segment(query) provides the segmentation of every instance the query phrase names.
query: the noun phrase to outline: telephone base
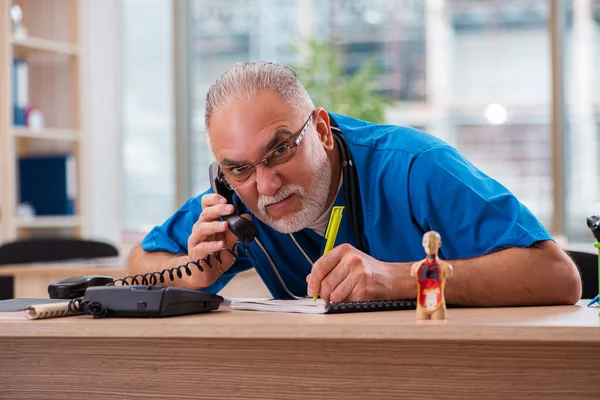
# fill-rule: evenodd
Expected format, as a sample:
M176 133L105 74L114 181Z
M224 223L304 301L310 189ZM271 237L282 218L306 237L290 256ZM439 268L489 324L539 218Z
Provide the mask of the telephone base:
M217 310L224 299L220 296L200 291L170 287L143 285L134 285L132 286L100 286L88 287L82 300L90 304L94 303L103 310L102 316L111 317L165 317L204 313Z

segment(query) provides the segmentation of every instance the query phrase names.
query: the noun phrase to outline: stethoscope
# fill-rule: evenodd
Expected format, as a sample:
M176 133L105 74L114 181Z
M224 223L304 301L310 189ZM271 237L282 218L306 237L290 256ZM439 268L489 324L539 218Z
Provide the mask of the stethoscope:
M334 120L330 118L330 125L334 139L338 146L340 153L342 164L342 171L345 201L357 249L368 254L361 234L363 226L362 213L358 176L356 170L356 166L341 130L337 125ZM287 294L296 299L304 298L306 296L295 296L289 289L282 278L274 261L268 252L257 237L254 241L266 256L274 272ZM312 265L312 261L298 243L293 235L294 234L290 234L291 238L307 260Z

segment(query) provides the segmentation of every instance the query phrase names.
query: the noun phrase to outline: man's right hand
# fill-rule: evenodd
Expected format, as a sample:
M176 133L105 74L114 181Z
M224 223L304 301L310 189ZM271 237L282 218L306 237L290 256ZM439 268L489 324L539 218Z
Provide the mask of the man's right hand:
M205 269L202 274L206 274L206 284L212 284L222 274L233 265L233 257L227 251L219 252L223 264L219 264L214 257L207 258L210 253L217 253L225 247L231 249L238 239L228 228L227 222L218 220L220 217L232 214L234 211L234 205L226 203L226 199L222 196L217 194L206 194L201 198L202 211L197 222L193 226L192 231L188 239L188 255L190 261L196 261L202 258L207 259L211 262L212 268L209 268L203 261L199 264ZM201 272L192 267L193 274ZM243 216L247 218L251 218L248 214Z

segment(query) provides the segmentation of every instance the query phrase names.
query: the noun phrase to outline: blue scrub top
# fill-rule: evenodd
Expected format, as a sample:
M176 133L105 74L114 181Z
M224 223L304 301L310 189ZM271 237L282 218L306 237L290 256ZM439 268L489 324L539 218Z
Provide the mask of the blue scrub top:
M536 218L510 191L469 162L454 148L440 139L413 128L388 125L378 125L336 114L329 114L342 131L356 166L360 191L364 232L363 239L370 255L376 259L388 262L413 262L426 257L421 243L424 232L435 230L441 235L442 245L439 254L442 259L451 260L477 256L508 247L528 247L537 241L553 239ZM296 296L306 296L307 287L306 278L312 267L288 234L279 233L257 219L252 218L257 227L257 236L275 263L278 271L289 290ZM190 199L172 216L161 225L154 228L143 240L142 247L145 251L165 251L180 254L187 254L187 239L202 210L200 198L210 190ZM204 291L217 293L239 272L255 268L274 298L289 298L267 258L256 242L251 242L249 254L240 249L240 257L229 270ZM325 245L325 239L309 228L293 234L297 241L313 262L318 259ZM344 213L335 245L346 243L355 244L349 217ZM345 205L344 190L342 186L335 200L335 205Z

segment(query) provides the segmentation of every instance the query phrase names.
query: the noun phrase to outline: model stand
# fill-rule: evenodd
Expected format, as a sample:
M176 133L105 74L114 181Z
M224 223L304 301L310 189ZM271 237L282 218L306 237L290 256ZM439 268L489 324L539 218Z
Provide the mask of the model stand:
M453 267L447 262L439 259L438 252L442 244L440 234L434 231L429 231L424 234L422 243L426 254L426 258L413 264L411 268L411 276L417 278L417 301L416 316L417 320L446 320L446 305L444 293L446 278L453 275Z

